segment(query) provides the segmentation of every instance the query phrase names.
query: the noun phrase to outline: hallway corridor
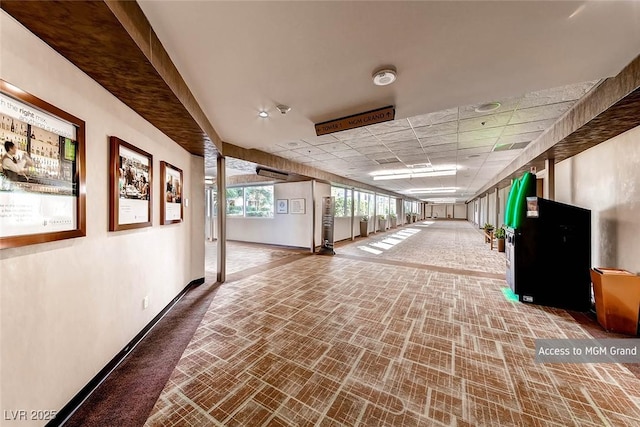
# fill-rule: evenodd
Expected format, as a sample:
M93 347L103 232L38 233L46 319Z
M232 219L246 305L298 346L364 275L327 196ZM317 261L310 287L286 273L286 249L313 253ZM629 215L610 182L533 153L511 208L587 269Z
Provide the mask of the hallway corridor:
M336 245L336 256L309 255L307 251L228 242L228 281L213 291L212 302L150 414L145 426L509 426L633 426L640 420L640 379L620 364L538 364L533 361L535 338L592 338L591 334L565 310L522 304L505 298L505 254L490 250L479 231L465 221L426 221ZM215 275L215 243L207 243L207 279Z

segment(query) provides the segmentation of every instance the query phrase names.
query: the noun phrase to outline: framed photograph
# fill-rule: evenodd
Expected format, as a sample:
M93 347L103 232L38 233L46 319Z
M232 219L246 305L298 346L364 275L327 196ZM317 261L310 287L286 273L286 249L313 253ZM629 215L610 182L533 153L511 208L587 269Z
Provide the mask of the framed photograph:
M291 203L290 212L292 214L304 214L305 212L305 200L304 198L300 198L298 199L291 199Z
M278 199L276 202L276 213L281 214L287 214L288 212L288 199Z
M160 161L160 174L162 178L161 187L161 219L160 223L163 225L181 222L183 219L183 207L182 203L183 197L183 174L182 170L166 162Z
M109 231L117 231L152 226L152 168L153 160L152 155L112 135L110 139L109 186Z
M85 133L85 122L74 116L0 79L0 130L3 139L0 149L2 166L0 170L0 249L16 247L78 237L86 236Z

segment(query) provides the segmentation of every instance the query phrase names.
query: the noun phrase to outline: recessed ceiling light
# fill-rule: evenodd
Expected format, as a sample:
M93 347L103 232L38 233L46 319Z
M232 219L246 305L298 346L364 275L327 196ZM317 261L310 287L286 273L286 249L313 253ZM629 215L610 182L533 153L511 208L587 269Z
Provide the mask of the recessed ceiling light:
M286 144L293 147L295 147L299 145L299 143L295 142L290 142Z
M373 82L376 85L380 86L384 86L388 85L392 83L396 80L396 70L392 68L384 68L374 72L372 76Z
M479 106L475 108L475 112L482 113L490 112L496 110L501 107L501 103L499 102L489 102L491 103L486 103Z
M259 117L264 118L266 118L270 115L265 111L260 111L258 114Z

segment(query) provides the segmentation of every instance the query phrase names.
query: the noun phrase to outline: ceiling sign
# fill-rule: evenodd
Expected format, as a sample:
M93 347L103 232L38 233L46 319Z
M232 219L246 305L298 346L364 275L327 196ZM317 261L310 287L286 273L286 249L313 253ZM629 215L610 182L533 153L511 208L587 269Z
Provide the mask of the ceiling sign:
M395 109L393 106L389 106L378 109L341 118L332 120L317 124L315 124L315 128L317 136L360 127L393 120L395 116Z

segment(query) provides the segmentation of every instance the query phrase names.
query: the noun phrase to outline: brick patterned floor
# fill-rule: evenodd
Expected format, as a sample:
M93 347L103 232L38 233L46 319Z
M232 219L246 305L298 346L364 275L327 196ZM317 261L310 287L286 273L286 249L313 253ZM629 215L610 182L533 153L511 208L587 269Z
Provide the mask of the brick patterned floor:
M504 255L484 244L482 235L466 221L437 221L408 227L337 245L336 256L289 256L276 253L277 265L227 282L217 288L214 300L147 420L146 426L606 426L640 426L640 380L620 364L541 364L533 362L535 338L591 338L585 329L563 310L511 302L504 298ZM283 249L255 248L252 255L270 261L270 252L288 252Z

